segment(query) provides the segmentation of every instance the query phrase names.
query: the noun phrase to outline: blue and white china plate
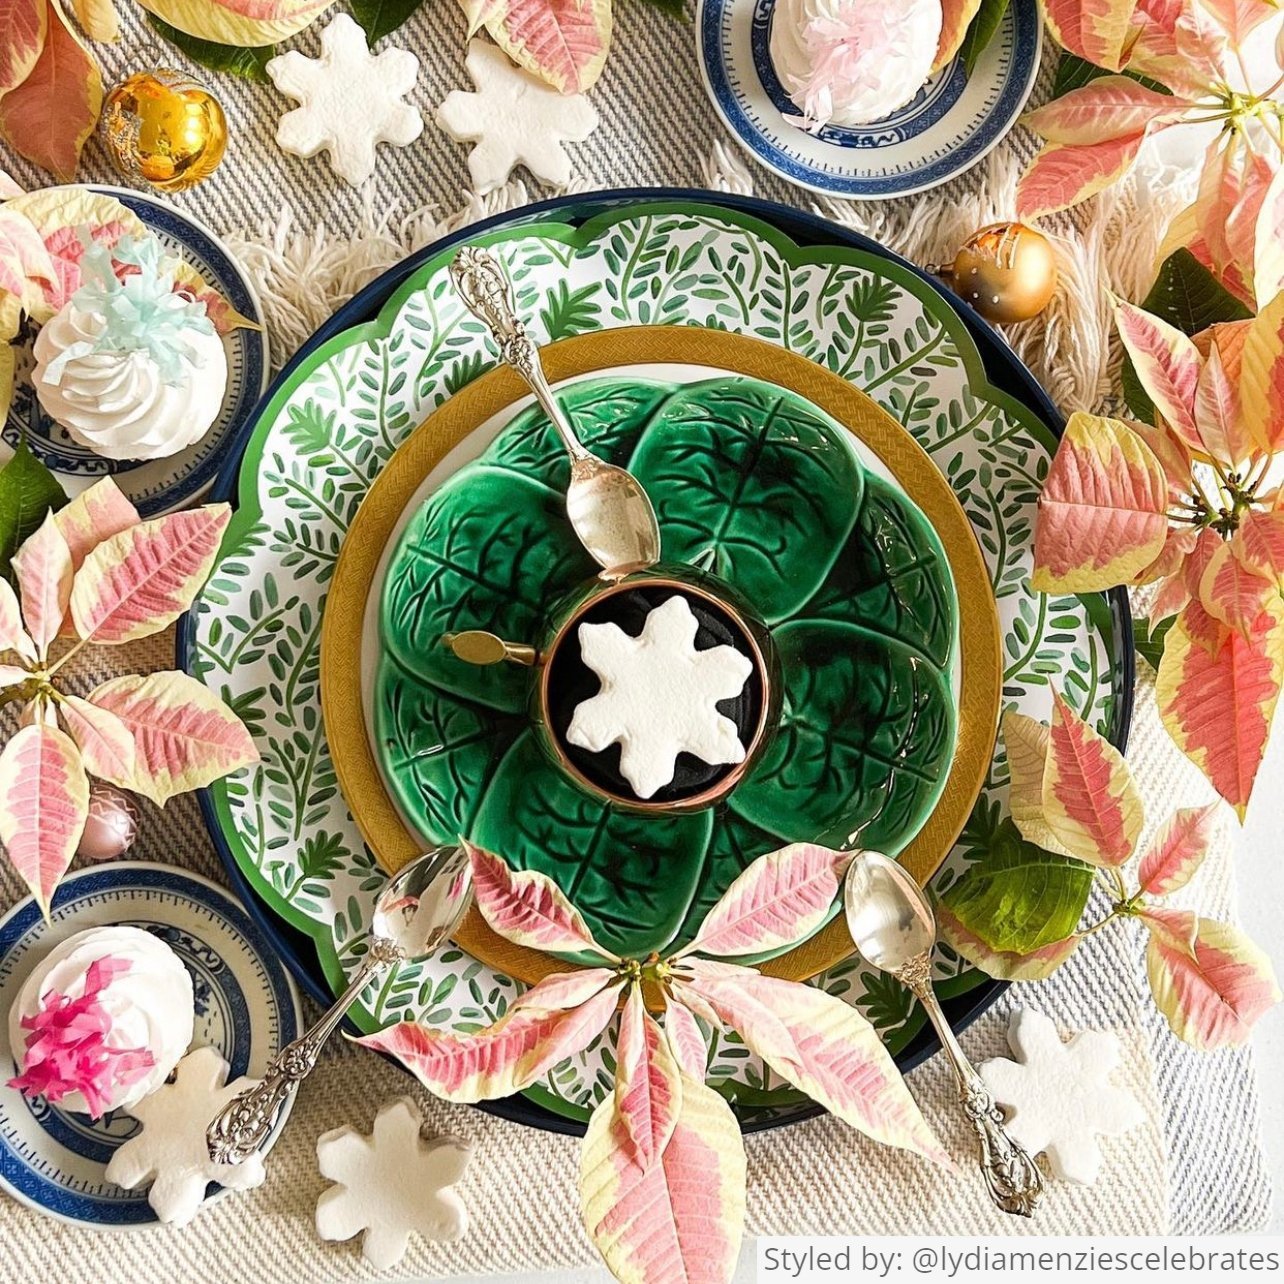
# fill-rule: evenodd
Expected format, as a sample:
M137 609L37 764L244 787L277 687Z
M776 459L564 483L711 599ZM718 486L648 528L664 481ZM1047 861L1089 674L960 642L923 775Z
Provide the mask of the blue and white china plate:
M270 941L230 893L193 873L153 863L121 862L92 867L67 876L54 897L51 925L44 922L32 898L22 901L0 921L0 1163L0 1186L21 1202L65 1222L102 1229L130 1229L157 1222L144 1190L128 1192L104 1180L104 1170L114 1150L140 1127L124 1112L112 1112L97 1121L24 1097L6 1082L17 1071L7 1032L7 1011L34 966L62 939L92 926L128 924L149 930L173 948L193 977L196 1013L193 1046L215 1046L230 1064L230 1077L262 1075L270 1058L297 1034L302 1020L297 992ZM265 1146L270 1148L289 1114L288 1102Z
M109 472L145 518L190 505L209 488L222 465L229 447L253 412L270 378L267 330L239 328L224 337L228 368L228 382L220 412L207 434L191 448L167 459L140 462L107 460L76 442L40 408L28 376L33 365L29 343L19 356L18 376L8 420L0 437L0 460L6 460L24 433L34 453L55 473L67 494L75 495ZM173 256L181 256L242 315L263 326L262 308L251 282L226 245L201 222L157 197L130 189L94 185L94 190L114 196L135 213Z
M706 89L725 125L756 160L790 182L828 196L861 199L895 198L930 189L965 171L987 154L1011 129L1031 93L1039 65L1042 37L1037 0L1012 0L1000 26L969 77L958 57L930 79L908 105L882 120L860 127L826 127L815 137L783 119L798 114L775 73L767 47L774 0L699 0L696 25L700 65Z

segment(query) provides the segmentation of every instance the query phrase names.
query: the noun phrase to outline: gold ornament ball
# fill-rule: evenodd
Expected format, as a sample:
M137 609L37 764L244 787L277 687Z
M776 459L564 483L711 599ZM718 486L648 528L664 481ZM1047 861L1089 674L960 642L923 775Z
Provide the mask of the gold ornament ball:
M227 122L221 105L209 91L183 74L170 69L158 68L134 74L114 87L106 98L102 114L102 129L106 147L117 170L128 179L141 180L162 191L177 192L203 181L220 165L227 143Z
M988 321L1002 323L1027 320L1040 313L1050 300L1056 288L1057 273L1054 255L1049 240L1036 230L1018 222L1004 222L984 227L969 237L957 254L949 274L954 290Z

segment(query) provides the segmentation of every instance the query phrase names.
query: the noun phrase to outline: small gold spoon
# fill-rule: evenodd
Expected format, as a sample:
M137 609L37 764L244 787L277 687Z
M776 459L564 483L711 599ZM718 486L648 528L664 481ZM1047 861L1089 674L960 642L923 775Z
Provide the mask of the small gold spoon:
M654 510L642 485L625 469L607 463L584 446L548 384L542 368L538 347L516 315L512 285L500 260L482 247L463 247L450 265L451 278L469 311L487 327L503 361L520 374L560 436L570 458L571 476L566 498L568 519L585 549L612 579L654 564L660 556L660 534Z

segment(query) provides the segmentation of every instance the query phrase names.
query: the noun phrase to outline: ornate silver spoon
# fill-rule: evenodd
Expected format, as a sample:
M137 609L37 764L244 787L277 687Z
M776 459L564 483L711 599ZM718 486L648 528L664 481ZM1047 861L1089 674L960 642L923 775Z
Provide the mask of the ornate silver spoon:
M850 865L844 884L844 907L851 936L862 957L873 966L897 978L918 997L933 1024L956 1074L962 1105L978 1136L981 1170L994 1203L1005 1212L1030 1217L1043 1194L1042 1176L1034 1160L1006 1132L1001 1114L991 1094L963 1052L940 1007L931 984L931 955L937 934L931 905L905 868L878 852L861 852Z
M512 285L500 260L481 247L463 247L450 266L451 279L468 309L487 327L503 361L519 373L558 432L570 458L571 476L566 498L568 519L587 552L612 577L655 564L660 554L660 533L653 507L642 485L625 469L607 463L584 446L546 381L537 347L516 315Z
M456 931L472 902L472 877L467 855L456 846L437 848L413 860L388 882L376 904L365 961L349 986L317 1023L273 1057L262 1080L234 1097L210 1123L205 1135L211 1158L219 1163L238 1164L256 1152L268 1135L279 1109L314 1067L325 1042L371 979L398 962L421 960L441 947Z

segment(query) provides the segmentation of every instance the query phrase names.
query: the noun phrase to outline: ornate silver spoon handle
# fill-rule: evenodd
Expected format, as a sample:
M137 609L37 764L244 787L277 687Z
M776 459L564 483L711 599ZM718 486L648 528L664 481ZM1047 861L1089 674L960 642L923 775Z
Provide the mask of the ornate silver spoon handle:
M449 268L452 281L469 311L487 327L503 361L515 369L530 387L541 407L559 434L572 460L592 458L591 452L584 447L548 384L541 363L538 346L527 334L524 325L516 314L512 284L500 260L484 248L468 246L457 253Z
M262 1079L233 1098L207 1126L206 1141L211 1159L218 1163L238 1165L259 1149L271 1131L273 1121L281 1107L315 1066L325 1042L368 983L400 958L402 954L392 942L376 938L372 940L365 962L352 981L327 1012L301 1036L281 1049L269 1064Z
M988 1089L964 1053L947 1021L932 987L930 955L924 953L910 961L895 974L919 999L936 1030L957 1077L962 1106L977 1135L980 1168L993 1201L1003 1212L1028 1217L1032 1215L1043 1195L1043 1177L1035 1161L1006 1131L1001 1113Z

